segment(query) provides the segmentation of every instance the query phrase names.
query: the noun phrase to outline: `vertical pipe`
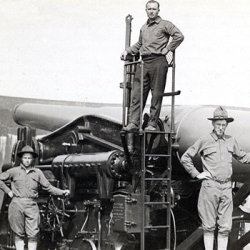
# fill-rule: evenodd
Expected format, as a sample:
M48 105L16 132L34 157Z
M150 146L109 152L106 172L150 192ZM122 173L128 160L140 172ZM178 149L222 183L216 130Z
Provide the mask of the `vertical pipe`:
M123 85L123 106L122 121L122 125L124 128L127 124L126 125L127 115L126 101L127 97L126 99L127 93L127 83L126 70L127 66L125 64L124 66L124 73L123 80L124 78Z
M99 207L98 214L98 228L99 232L98 237L98 250L101 250L101 242L102 238L101 231L102 230L101 225L101 210L100 212L101 207Z
M127 125L128 121L128 111L130 104L130 91L127 86L127 82L131 82L131 76L129 75L127 75L127 70L129 69L130 71L131 67L129 64L128 66L124 65L124 73L123 92L123 110L122 121L123 127ZM126 24L125 39L125 49L129 47L131 42L131 27L132 19L133 19L131 15L127 15L125 19ZM125 65L127 61L125 59Z

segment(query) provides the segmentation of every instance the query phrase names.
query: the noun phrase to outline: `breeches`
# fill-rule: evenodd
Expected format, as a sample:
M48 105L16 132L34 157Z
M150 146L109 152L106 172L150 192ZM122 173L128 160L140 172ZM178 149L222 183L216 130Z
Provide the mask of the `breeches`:
M9 223L12 230L16 235L20 237L24 237L26 234L28 238L32 238L36 237L39 232L39 228L40 218L39 209L37 204L34 200L27 198L18 198L14 197L11 202L9 206L9 210L8 217Z
M198 205L198 210L202 223L203 230L206 232L212 232L216 229L216 224L218 224L218 232L223 235L227 235L231 231L232 223L232 213L233 209L232 194L232 186L231 182L227 182L222 184L217 182L213 180L203 180L199 196Z

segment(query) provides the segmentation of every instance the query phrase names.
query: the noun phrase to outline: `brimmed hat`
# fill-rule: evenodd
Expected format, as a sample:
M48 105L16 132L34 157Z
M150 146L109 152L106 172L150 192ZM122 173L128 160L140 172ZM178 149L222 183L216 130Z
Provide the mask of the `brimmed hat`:
M224 108L221 106L220 106L216 108L213 114L214 117L212 118L208 118L208 120L213 120L211 121L220 120L226 120L229 124L229 122L233 122L234 120L234 118L232 118L228 117L228 113L225 108Z
M24 153L28 153L32 154L34 158L38 157L38 155L34 150L32 147L27 145L28 146L24 146L21 151L17 153L17 156L21 158Z

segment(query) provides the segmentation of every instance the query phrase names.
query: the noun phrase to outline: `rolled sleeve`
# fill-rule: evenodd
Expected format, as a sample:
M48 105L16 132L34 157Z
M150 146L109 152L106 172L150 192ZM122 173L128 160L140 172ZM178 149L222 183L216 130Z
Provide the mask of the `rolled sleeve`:
M198 140L190 147L187 150L182 156L181 158L181 162L186 171L194 178L201 173L195 168L195 167L193 163L193 159L195 156L200 150L200 140Z

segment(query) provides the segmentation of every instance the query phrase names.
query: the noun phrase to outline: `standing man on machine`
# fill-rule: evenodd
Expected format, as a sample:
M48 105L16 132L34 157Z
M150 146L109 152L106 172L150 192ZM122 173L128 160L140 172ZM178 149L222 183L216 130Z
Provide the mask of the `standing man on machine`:
M183 154L181 161L187 172L194 178L202 180L202 184L198 201L198 211L202 222L202 226L204 233L204 242L206 250L213 250L214 240L214 233L217 224L218 226L218 250L227 250L228 236L232 226L232 213L233 209L232 192L232 183L231 179L232 175L232 159L233 157L242 163L250 163L250 153L245 153L239 146L236 140L231 136L224 134L229 122L230 124L234 119L229 117L227 112L223 107L219 106L214 112L213 118L207 118L212 121L213 130L210 134L199 139ZM202 162L203 172L200 173L194 166L193 159L199 153Z
M180 30L175 25L168 21L164 20L158 15L160 10L160 5L157 1L151 0L146 3L146 11L148 18L147 22L142 27L140 31L139 41L132 46L126 49L121 55L121 60L126 60L127 54L136 54L140 52L144 65L143 80L144 78L143 95L143 107L144 109L149 91L150 89L152 93L149 122L145 130L152 131L156 130L157 123L160 113L162 101L162 96L164 92L168 67L166 56L170 51L174 51L180 44L183 41L184 37ZM140 78L141 70L139 66L138 66L136 71L132 93L129 121L130 123L123 129L126 131L135 131L139 129L140 111ZM169 38L172 37L172 40L169 44Z
M40 186L51 194L60 196L69 195L69 190L61 190L51 185L40 169L34 167L33 163L34 159L38 156L30 146L25 146L17 155L21 158L21 162L20 166L12 168L0 174L0 188L12 199L9 206L8 217L9 223L12 230L15 234L15 242L16 250L24 250L24 237L28 236L28 250L37 250L37 236L39 232L39 226L40 218L39 209L36 200L38 197L38 187ZM3 182L9 180L11 181L11 189Z

